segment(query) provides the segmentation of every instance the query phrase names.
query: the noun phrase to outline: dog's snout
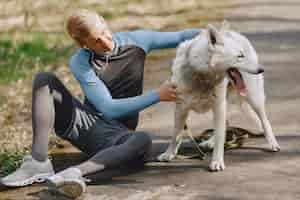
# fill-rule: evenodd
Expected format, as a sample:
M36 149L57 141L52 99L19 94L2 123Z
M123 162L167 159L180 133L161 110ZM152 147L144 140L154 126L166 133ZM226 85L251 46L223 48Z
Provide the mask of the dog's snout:
M260 68L259 68L257 72L259 74L264 73L264 69Z

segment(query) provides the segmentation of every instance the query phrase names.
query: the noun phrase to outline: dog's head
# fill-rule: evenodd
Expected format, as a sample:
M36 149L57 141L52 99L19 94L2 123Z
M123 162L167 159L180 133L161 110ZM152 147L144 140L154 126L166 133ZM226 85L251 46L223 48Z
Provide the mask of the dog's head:
M264 70L257 63L253 62L245 50L244 45L241 41L237 40L228 34L229 30L229 23L225 21L222 24L220 31L213 26L209 24L207 27L208 39L208 47L210 55L210 60L209 65L213 68L218 71L226 71L232 68L252 74L261 74Z
M229 31L229 26L228 22L224 21L219 31L214 26L210 25L207 26L207 30L209 58L209 67L213 70L221 72L225 72L238 88L240 87L240 93L243 97L243 89L245 87L242 76L240 72L246 72L252 74L259 74L264 72L263 68L258 64L257 59L253 59L253 55L249 54L249 50L245 49L245 41L239 40L232 35Z

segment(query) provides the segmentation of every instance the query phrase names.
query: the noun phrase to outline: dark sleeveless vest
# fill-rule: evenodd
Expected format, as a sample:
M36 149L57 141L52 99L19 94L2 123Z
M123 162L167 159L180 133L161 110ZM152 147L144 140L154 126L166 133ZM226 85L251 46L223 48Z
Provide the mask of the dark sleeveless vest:
M118 47L113 51L112 55L102 55L92 52L89 61L94 70L96 74L105 84L111 93L113 98L123 98L136 96L142 94L143 88L143 78L144 66L146 55L145 51L141 48L131 45L126 46ZM84 101L90 105L86 97Z

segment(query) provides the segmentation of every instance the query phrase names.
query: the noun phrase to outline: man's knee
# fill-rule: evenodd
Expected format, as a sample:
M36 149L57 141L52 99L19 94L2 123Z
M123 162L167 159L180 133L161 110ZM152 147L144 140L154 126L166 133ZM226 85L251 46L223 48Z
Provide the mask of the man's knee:
M149 134L145 132L139 131L133 134L135 135L135 136L138 141L139 144L145 148L150 148L152 144L152 140Z
M57 78L54 73L48 72L40 72L36 74L33 82L33 89L35 90L40 88L46 85L50 85L53 81L57 79Z
M139 147L138 160L142 161L144 162L148 160L151 156L152 140L149 134L145 132L137 132L133 134L136 135L138 142L137 146Z

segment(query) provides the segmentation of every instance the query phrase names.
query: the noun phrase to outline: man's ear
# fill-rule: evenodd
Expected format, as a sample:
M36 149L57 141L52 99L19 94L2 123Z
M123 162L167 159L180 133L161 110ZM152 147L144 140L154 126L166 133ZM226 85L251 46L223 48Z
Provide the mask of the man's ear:
M209 24L207 25L208 35L209 44L213 46L215 46L217 44L223 44L223 40L219 32L218 31L213 25Z
M222 23L220 31L221 33L225 33L225 32L230 30L230 23L228 21L224 20Z

